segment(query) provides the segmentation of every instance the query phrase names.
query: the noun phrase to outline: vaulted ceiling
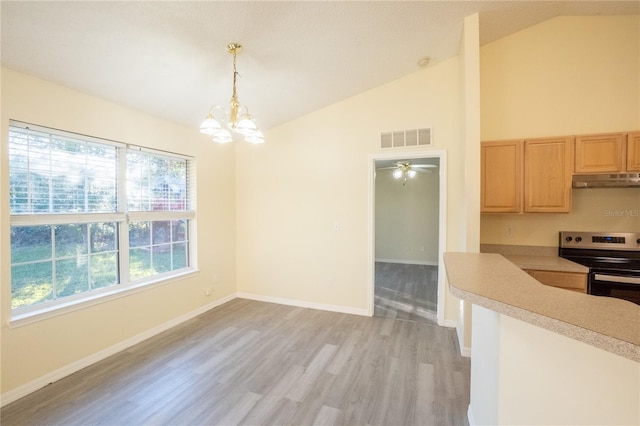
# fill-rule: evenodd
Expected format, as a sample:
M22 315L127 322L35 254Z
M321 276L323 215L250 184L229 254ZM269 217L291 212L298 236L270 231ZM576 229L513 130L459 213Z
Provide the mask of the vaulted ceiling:
M640 1L389 1L139 1L1 1L1 5L1 61L4 66L196 128L212 104L226 105L231 95L232 77L232 58L224 49L229 42L241 42L245 48L238 58L238 96L256 117L260 127L266 129L416 71L418 59L428 56L433 64L456 55L459 49L464 17L479 12L481 45L559 15L640 14Z

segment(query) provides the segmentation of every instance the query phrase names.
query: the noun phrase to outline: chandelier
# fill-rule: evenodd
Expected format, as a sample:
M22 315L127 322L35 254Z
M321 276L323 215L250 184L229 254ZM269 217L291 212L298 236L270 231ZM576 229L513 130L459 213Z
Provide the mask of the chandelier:
M242 51L242 45L238 43L231 43L227 45L226 50L233 55L233 89L228 111L220 106L216 105L210 108L207 116L200 126L200 132L204 134L209 135L214 142L223 143L233 142L232 132L242 136L246 142L258 144L264 142L264 137L261 131L257 128L254 117L250 115L246 106L240 104L237 96L236 81L238 74L236 67L236 55Z

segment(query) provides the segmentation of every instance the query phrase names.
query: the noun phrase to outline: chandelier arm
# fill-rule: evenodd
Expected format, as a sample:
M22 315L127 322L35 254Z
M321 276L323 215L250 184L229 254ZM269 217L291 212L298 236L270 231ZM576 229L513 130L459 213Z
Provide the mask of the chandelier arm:
M216 118L216 111L218 111L220 112L222 116L221 118L224 119L227 113L224 107L223 107L219 105L214 105L210 107L208 115L214 118Z

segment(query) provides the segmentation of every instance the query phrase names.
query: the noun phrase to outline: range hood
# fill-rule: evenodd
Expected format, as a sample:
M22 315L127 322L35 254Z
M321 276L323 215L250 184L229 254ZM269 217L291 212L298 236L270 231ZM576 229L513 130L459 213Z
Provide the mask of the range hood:
M623 173L619 174L601 174L579 175L574 175L572 184L573 188L640 188L640 173Z

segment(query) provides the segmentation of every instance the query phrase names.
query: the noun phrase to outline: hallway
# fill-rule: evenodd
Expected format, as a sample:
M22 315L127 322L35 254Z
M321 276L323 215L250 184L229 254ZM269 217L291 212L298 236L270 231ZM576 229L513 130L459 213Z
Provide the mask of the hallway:
M423 322L436 323L437 303L438 265L423 265L376 262L375 267L375 303L374 316Z

